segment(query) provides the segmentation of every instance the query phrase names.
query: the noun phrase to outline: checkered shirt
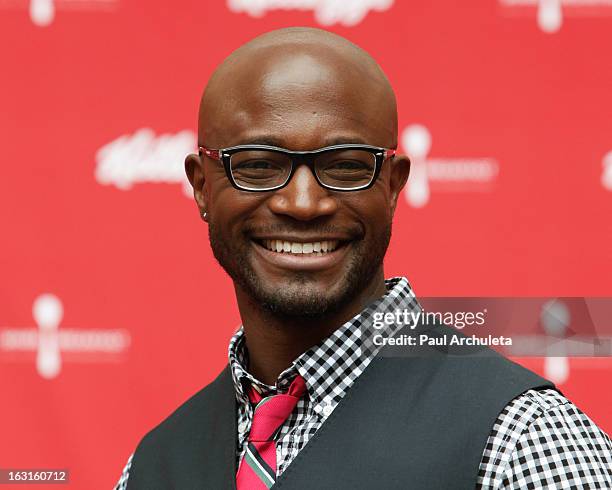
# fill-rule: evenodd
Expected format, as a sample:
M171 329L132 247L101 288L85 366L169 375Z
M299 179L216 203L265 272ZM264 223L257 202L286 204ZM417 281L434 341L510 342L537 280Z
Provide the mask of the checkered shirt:
M280 430L277 441L277 476L282 473L333 411L355 381L362 373L376 355L378 348L370 342L365 342L366 336L363 326L371 326L374 312L390 312L404 308L416 312L420 307L406 278L394 278L386 281L387 293L381 298L372 303L359 314L343 325L319 344L303 353L279 376L275 386L269 386L262 383L245 370L248 365L248 352L245 346L245 337L241 327L230 340L229 351L229 361L238 401L238 462L243 455L247 445L247 438L253 416L253 409L242 384L253 385L264 397L286 391L297 373L305 379L308 395L301 398L290 416Z
M476 485L477 489L497 490L542 488L569 489L612 489L612 441L588 417L555 389L528 391L511 401L497 418L484 449ZM331 414L355 381L362 373L376 355L378 349L370 343L364 342L365 336L361 325L371 325L373 312L415 311L421 308L406 278L399 277L386 280L387 293L316 346L303 353L278 378L275 386L266 385L253 377L246 369L248 365L248 354L242 327L235 333L229 344L229 362L238 404L238 437L237 464L244 454L254 411L244 388L251 384L265 397L287 390L294 377L299 374L305 379L308 395L301 398L294 411L280 429L277 441L277 475L281 474ZM115 490L126 489L132 457L130 456Z

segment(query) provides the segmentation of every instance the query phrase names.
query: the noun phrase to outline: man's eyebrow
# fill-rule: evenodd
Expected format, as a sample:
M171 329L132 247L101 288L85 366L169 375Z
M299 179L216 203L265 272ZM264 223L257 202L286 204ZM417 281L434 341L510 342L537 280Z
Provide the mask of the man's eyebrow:
M283 139L272 136L262 136L260 137L256 137L244 139L232 146L245 145L264 145L292 149L287 147L286 143ZM361 137L335 136L323 140L323 141L319 148L343 144L363 144L365 145L370 144ZM318 148L312 148L313 150Z

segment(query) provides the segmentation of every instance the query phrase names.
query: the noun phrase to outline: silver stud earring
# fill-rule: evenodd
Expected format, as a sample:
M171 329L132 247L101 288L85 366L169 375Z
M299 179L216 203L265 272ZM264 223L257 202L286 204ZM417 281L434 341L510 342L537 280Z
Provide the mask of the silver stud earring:
M205 220L207 219L208 213L206 212L202 212L202 219Z

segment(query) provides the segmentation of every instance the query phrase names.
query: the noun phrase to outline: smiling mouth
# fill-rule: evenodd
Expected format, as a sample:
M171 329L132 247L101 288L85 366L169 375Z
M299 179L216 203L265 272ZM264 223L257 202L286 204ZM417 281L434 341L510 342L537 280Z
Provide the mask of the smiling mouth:
M342 247L349 242L336 240L326 240L310 242L298 242L273 239L263 239L261 240L253 240L260 246L272 252L283 254L302 255L321 256L332 252Z

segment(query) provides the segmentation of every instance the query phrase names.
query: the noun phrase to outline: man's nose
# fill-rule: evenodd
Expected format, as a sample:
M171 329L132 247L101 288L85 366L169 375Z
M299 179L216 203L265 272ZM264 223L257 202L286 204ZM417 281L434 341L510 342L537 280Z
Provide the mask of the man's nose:
M298 220L305 221L311 220L322 216L331 215L335 213L338 207L337 199L331 195L329 191L320 186L312 172L306 165L300 165L295 171L289 184L283 188L275 192L273 196L268 200L268 205L271 211L277 214L281 214L286 215Z

